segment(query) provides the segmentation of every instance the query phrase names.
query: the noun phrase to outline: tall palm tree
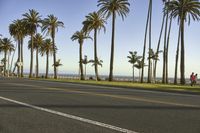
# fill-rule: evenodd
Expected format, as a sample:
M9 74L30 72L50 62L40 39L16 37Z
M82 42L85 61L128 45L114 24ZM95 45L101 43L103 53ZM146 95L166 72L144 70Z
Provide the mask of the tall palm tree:
M149 18L150 16L149 21L149 51L152 49L151 48L151 27L152 23L151 25L152 21L152 0L150 0L150 8L149 12L150 10L149 14ZM151 63L150 52L149 52L148 58L148 77L147 82L150 83L151 83L152 77Z
M52 39L45 39L42 45L39 50L42 56L45 54L46 54L46 73L45 78L48 78L49 66L49 56L52 55L54 50L52 41L50 40Z
M2 39L0 45L1 43L0 47L0 51L3 51L4 53L4 60L5 58L4 63L4 76L6 76L6 72L7 68L6 66L7 62L6 64L8 51L10 53L12 51L14 51L14 45L13 45L11 40L7 38L4 38ZM9 65L9 62L8 63Z
M121 16L124 21L124 16L125 18L128 13L129 13L129 9L130 3L129 4L128 0L98 0L98 5L100 8L99 12L104 13L102 14L106 15L106 18L110 18L108 17L112 16L112 31L111 48L110 65L109 81L112 81L113 79L113 72L114 56L114 45L115 41L114 43L115 35L115 22L117 15Z
M162 35L164 26L165 20L166 15L164 11L163 13L163 15L162 22L160 32L158 42L156 51L158 55L159 50L160 52L160 47ZM155 63L153 64L155 64L153 72L153 76L155 80L156 78L157 64L157 60L155 60ZM162 0L162 1L165 7L165 4L166 0Z
M184 34L184 28L185 28L184 24L187 19L189 24L190 24L190 19L197 20L197 22L200 18L200 2L197 0L172 0L174 1L167 2L166 10L170 12L172 16L172 17L177 18L179 23L181 35L181 61L180 66L181 80L180 78L181 84L185 84L185 57Z
M169 12L167 9L165 13L166 14L165 21L165 29L164 38L163 53L163 66L162 79L162 83L166 83L168 82L167 75L167 52L168 50L167 51L168 47L167 49L169 42L168 44L169 40L169 38L168 40L170 34L170 30L169 32L168 30L169 16ZM165 3L171 1L169 0L165 0ZM172 21L172 20L171 18L170 22L170 26ZM171 26L170 27L169 25L169 30L171 29ZM165 6L164 8L166 8L166 3Z
M26 23L22 20L16 19L18 20L14 20L13 23L12 23L9 25L9 29L10 35L14 37L14 38L17 42L16 47L18 44L18 57L17 62L21 62L21 64L23 64L23 41L24 38L27 34L26 27ZM19 67L18 68L18 76L19 74L22 78L23 77L23 65L22 66ZM14 50L13 56L11 61L11 65L10 70L12 69L12 65L13 59L15 52ZM21 71L21 74L20 74L20 70ZM21 70L20 69L20 67L21 67Z
M98 59L97 52L97 32L101 30L103 27L104 31L104 33L106 29L105 26L106 21L105 20L101 14L96 12L92 12L94 13L88 13L90 14L86 16L86 20L84 21L83 22L83 31L86 32L91 32L93 29L94 33L94 38L93 36L94 40L94 60L97 60ZM101 79L99 79L98 70L98 66L99 65L95 64L95 69L96 79L99 80Z
M36 51L36 78L40 77L39 76L39 61L38 57L39 53L39 50L43 43L44 39L42 35L38 33L34 36L34 47Z
M133 83L134 81L134 71L135 65L138 61L139 60L143 57L141 56L137 56L137 52L135 50L134 52L130 51L129 52L130 55L126 57L130 60L127 61L132 64L133 72Z
M37 28L41 22L41 16L39 16L39 12L37 12L37 11L33 9L29 9L29 13L27 13L23 14L24 19L23 19L26 24L27 33L31 36L31 56L30 65L30 69L29 78L33 77L32 76L33 68L33 51L34 39L33 39L36 32L37 32Z
M79 44L79 68L81 73L80 78L82 80L86 79L85 78L83 72L83 65L82 52L82 48L84 40L89 38L92 39L88 34L84 34L86 33L82 30L81 31L77 31L72 35L71 40L73 41L77 40Z
M147 37L147 33L148 29L150 16L151 12L151 6L152 6L151 2L152 4L151 0L149 0L149 5L148 10L146 23L145 32L144 40L143 53L142 61L143 63L141 64L145 64L145 60L146 48ZM142 67L141 78L141 83L143 83L144 77L144 67Z
M180 43L180 26L179 28L178 36L177 47L176 54L175 65L175 69L174 82L175 86L178 82L177 81L178 67L179 51Z
M167 43L166 48L166 56L165 54L166 58L165 56L166 60L166 63L165 61L166 67L166 73L165 71L166 75L166 81L164 82L168 83L168 56L169 46L170 42L169 44L171 31L172 23L172 17L170 17L169 25L168 30L167 41L166 45Z
M45 32L51 36L54 50L53 55L53 59L54 65L56 62L56 51L55 47L56 48L55 42L55 38L56 30L57 32L59 27L64 27L64 23L60 21L58 21L58 18L53 15L48 15L48 17L43 20L42 23L42 31ZM54 79L57 79L57 71L55 64L54 66Z

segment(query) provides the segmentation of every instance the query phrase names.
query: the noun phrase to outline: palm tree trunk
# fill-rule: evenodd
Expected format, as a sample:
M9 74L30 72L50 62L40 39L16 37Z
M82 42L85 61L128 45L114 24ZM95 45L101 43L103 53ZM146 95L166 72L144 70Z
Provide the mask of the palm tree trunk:
M178 70L177 72L178 66L179 53L180 41L180 28L179 26L178 40L177 47L176 56L175 69L174 83L175 84L177 84L177 74Z
M20 49L21 45L20 46L21 42L19 38L18 43L18 56L17 63L21 62L20 61L20 53L21 47ZM20 76L20 68L18 64L17 69L17 74L19 78Z
M49 51L47 51L46 54L46 74L45 78L47 79L48 77L49 65Z
M57 79L57 69L55 65L56 61L56 55L55 42L55 32L56 31L52 32L52 36L53 50L53 55L54 69L54 79ZM54 28L54 30L55 30L55 29Z
M80 43L79 54L79 65L81 74L80 79L82 80L86 79L84 77L83 70L82 57L82 48L83 42Z
M115 30L115 16L116 18L115 13L114 11L112 14L112 34L111 45L111 49L110 64L110 70L109 77L109 81L113 81L113 70L114 56L114 44Z
M40 77L39 76L39 66L38 53L38 47L36 50L36 78Z
M162 83L166 83L166 51L167 39L167 35L168 31L167 33L168 25L168 17L169 19L168 15L168 11L167 13L165 23L165 29L164 42L163 55L163 70Z
M95 69L96 79L97 81L100 80L98 73L98 64L96 63L98 59L97 52L97 29L95 29L94 32L94 57L95 65Z
M6 75L6 65L7 55L7 51L4 51L4 78Z
M150 3L149 1L149 6L148 11L146 25L145 32L144 43L143 52L142 63L144 64L145 57L146 47L147 34L148 26L150 15ZM141 79L141 83L143 83L144 73L144 65L142 68Z
M172 16L170 19L170 23L168 33L167 41L166 54L166 82L168 85L168 57L169 45L169 41L171 30L172 20Z
M141 81L141 70L139 68L139 81Z
M21 39L21 60L22 64L21 69L21 77L25 76L23 74L23 39Z
M13 53L11 61L11 65L9 69L10 69L11 72L12 70L12 68L14 57L17 46L17 42L15 48L15 49ZM14 72L13 71L13 73L14 73Z
M9 64L10 60L10 55L11 53L8 49L8 62L7 73L9 78L9 68L10 62Z
M87 78L86 71L86 63L85 66L85 79L87 79L86 76Z
M181 25L180 23L181 29L181 62L180 65L181 63L180 67L181 79L181 84L183 84L184 86L185 82L185 57L184 53L185 55L184 44L184 19L183 18L179 21L181 21Z
M146 82L151 83L152 72L150 71L152 70L151 67L151 60L150 56L151 42L151 25L152 11L152 0L150 0L150 14L149 18L150 16L149 21L149 54L148 65L149 63L148 70L148 81Z
M34 39L33 41L34 38L32 33L31 38L31 56L30 65L30 69L29 78L32 78L33 66L33 45L34 41L33 43Z
M133 83L135 81L134 72L134 65L132 66L133 68Z
M162 36L163 29L164 27L165 17L165 13L163 13L163 17L162 22L160 33L158 42L156 54L158 54L158 53L160 49L160 44ZM157 64L157 60L155 60L155 64L154 68L153 72L154 70L154 75L153 73L154 77L154 80L156 80L156 76Z

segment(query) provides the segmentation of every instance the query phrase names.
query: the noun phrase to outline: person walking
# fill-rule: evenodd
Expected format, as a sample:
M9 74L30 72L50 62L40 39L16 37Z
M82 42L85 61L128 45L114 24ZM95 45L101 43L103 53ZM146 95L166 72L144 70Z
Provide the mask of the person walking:
M190 76L191 86L195 85L194 84L195 78L194 72L192 72L192 74Z
M194 83L192 84L196 85L197 81L197 74L195 74L194 77Z

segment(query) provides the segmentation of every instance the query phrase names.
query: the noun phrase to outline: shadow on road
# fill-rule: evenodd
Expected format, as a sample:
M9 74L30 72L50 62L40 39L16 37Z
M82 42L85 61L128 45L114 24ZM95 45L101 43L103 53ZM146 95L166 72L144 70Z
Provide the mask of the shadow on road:
M137 106L121 105L63 105L47 104L35 104L37 105L33 105L36 106L46 108L58 108L75 109L131 109L136 110L136 109L153 110L185 110L183 111L188 110L200 110L200 107L191 107L175 106ZM20 105L3 104L0 104L0 108L2 109L3 108L28 108L28 107Z

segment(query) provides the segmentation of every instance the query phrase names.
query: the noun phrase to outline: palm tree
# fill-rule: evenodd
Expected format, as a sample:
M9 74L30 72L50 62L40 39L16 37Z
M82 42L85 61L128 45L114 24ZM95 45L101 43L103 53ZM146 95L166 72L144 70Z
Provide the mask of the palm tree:
M18 44L18 57L17 62L19 62L20 56L20 38L18 34L18 32L19 28L17 28L21 26L16 26L19 24L14 22L13 23L9 25L9 31L11 36L13 36L16 41L16 45L15 49L16 48ZM14 50L13 56L11 62L11 66L10 71L12 69L12 65L15 52ZM17 74L19 77L20 74L20 70L18 66ZM17 65L13 66L16 67L16 66Z
M150 75L152 78L152 70L155 70L155 64L159 59L159 53L163 52L161 50L159 51L154 52L152 48L151 50L150 48L149 55L148 59L150 59L150 67L149 65L150 69ZM153 79L155 82L156 79L154 73L153 74ZM153 61L154 62L151 61L152 59Z
M114 56L114 46L115 30L115 22L117 15L121 16L124 21L124 16L125 18L128 13L129 13L129 9L130 3L129 4L128 0L98 0L98 5L100 8L99 12L104 13L102 14L106 15L106 18L110 18L108 17L112 16L112 31L111 48L111 53L110 62L110 66L109 81L112 81L113 79L113 72Z
M33 51L34 39L33 39L36 32L37 32L37 28L41 22L41 16L39 16L39 14L36 10L32 9L30 10L29 8L29 13L27 13L23 14L24 19L23 20L25 21L26 25L27 32L31 37L31 56L30 65L30 69L29 78L33 77L32 76L33 68Z
M89 60L89 63L92 63L92 66L98 66L98 65L102 67L103 66L102 63L103 65L103 60L102 60L98 58L95 60ZM98 80L96 77L96 81L101 80L100 77Z
M37 33L34 37L34 47L36 51L36 78L38 78L39 74L39 59L38 61L39 50L43 43L44 39L41 34Z
M46 73L45 78L48 78L49 64L49 55L52 55L54 50L53 48L53 44L51 40L52 39L45 39L42 45L39 50L42 56L45 54L46 54Z
M7 70L6 66L7 62L6 64L8 51L9 53L13 51L14 51L14 45L13 45L11 40L7 38L4 38L2 39L0 45L1 43L0 47L0 51L3 51L4 53L4 60L5 58L4 63L4 77L6 74L6 70ZM9 67L9 63L8 61L8 65ZM9 72L8 73L9 75Z
M103 17L100 13L94 12L92 13L88 13L90 14L86 16L86 20L84 21L83 22L83 31L86 32L91 32L93 29L94 33L94 38L93 36L94 40L94 60L97 60L98 59L97 52L97 31L100 31L103 27L104 31L104 33L106 29L104 24L106 23L105 19ZM99 79L98 70L98 66L99 65L95 64L95 69L96 79L99 80L101 79Z
M185 84L185 56L184 39L184 24L187 19L189 24L190 24L190 19L197 20L197 22L200 18L200 2L197 0L172 0L174 1L167 2L167 5L165 9L171 13L172 17L177 18L179 23L181 35L181 57L180 70L181 76L180 82L181 80L181 84Z
M160 45L163 31L165 20L165 16L166 18L165 12L163 12L163 16L162 21L160 32L158 42L156 51L158 54L158 52L160 49ZM154 78L155 79L156 79L156 75L157 65L157 60L155 60L155 64L153 72ZM162 0L162 2L164 3L164 7L165 5L166 0Z
M151 8L152 4L152 2L153 1L149 0L149 5L148 10L146 23L145 32L144 40L143 53L142 61L143 63L141 64L146 64L144 63L145 61L146 47L147 37L147 33L149 24L150 14L151 16L151 12L152 6ZM144 73L144 67L142 67L141 79L141 83L143 83Z
M92 39L89 35L85 34L85 33L82 29L81 31L77 31L72 35L71 40L73 41L78 40L79 46L79 68L81 73L80 78L82 80L86 79L85 78L83 72L83 65L82 61L83 63L82 54L82 48L84 40L89 38Z
M150 4L149 2L150 6L150 11L149 9L150 13L149 11L149 18L150 16L149 21L149 51L151 50L151 30L152 16L152 0L150 0ZM150 83L151 83L152 77L151 62L150 55L150 51L148 57L148 78L147 82Z
M58 18L53 15L48 15L48 17L43 20L42 23L42 31L45 32L51 36L54 50L53 55L53 59L54 65L56 62L56 51L55 47L56 49L55 40L55 34L59 27L64 27L64 23L60 21L58 21ZM57 71L55 64L54 66L54 79L57 79Z
M168 31L167 40L166 45L167 43L166 48L166 53L165 57L166 55L165 59L166 57L166 63L165 61L166 67L166 73L165 71L166 75L166 83L168 83L168 57L169 45L170 43L169 42L171 30L172 22L172 17L170 17L169 26Z
M168 82L167 73L168 69L167 71L167 64L168 60L167 59L168 55L167 57L168 49L169 39L170 31L168 31L169 16L169 12L167 11L164 13L166 14L165 21L165 30L164 39L163 54L163 66L162 83L166 83ZM171 17L170 23L169 30L171 29L171 25L172 19ZM165 0L165 3L171 1L169 0ZM165 5L164 9L166 7L166 3Z
M84 60L83 58L82 62L85 66L85 79L86 77L86 67L89 62L87 57L88 56L84 55Z
M27 34L26 27L26 23L22 20L16 19L18 20L14 20L13 23L12 22L9 26L9 29L10 35L14 37L14 38L17 42L18 44L16 44L16 48L17 46L18 45L18 57L17 62L21 62L21 64L23 64L23 41L24 38ZM19 67L18 68L18 76L19 74L22 78L23 77L23 65L22 66ZM14 51L11 62L11 64L10 71L12 68L13 60L15 52L16 51ZM21 74L20 74L20 70L21 71ZM21 67L21 70L20 69L20 67Z
M180 41L180 27L179 29L178 37L177 46L176 54L175 67L175 71L174 80L174 84L177 84L177 80L178 66L179 53Z
M138 61L139 60L143 57L141 56L137 56L137 52L135 50L134 52L130 51L129 52L130 55L126 57L130 60L127 61L132 64L133 72L133 83L134 81L134 69L135 65Z
M59 62L62 60L58 59L55 63L56 64L51 65L54 66L56 69L56 73L58 68L58 67L63 65Z
M139 71L139 82L141 79L140 75L141 77L141 69L147 65L143 64L143 61L142 60L138 60L136 64L133 66L136 67Z

